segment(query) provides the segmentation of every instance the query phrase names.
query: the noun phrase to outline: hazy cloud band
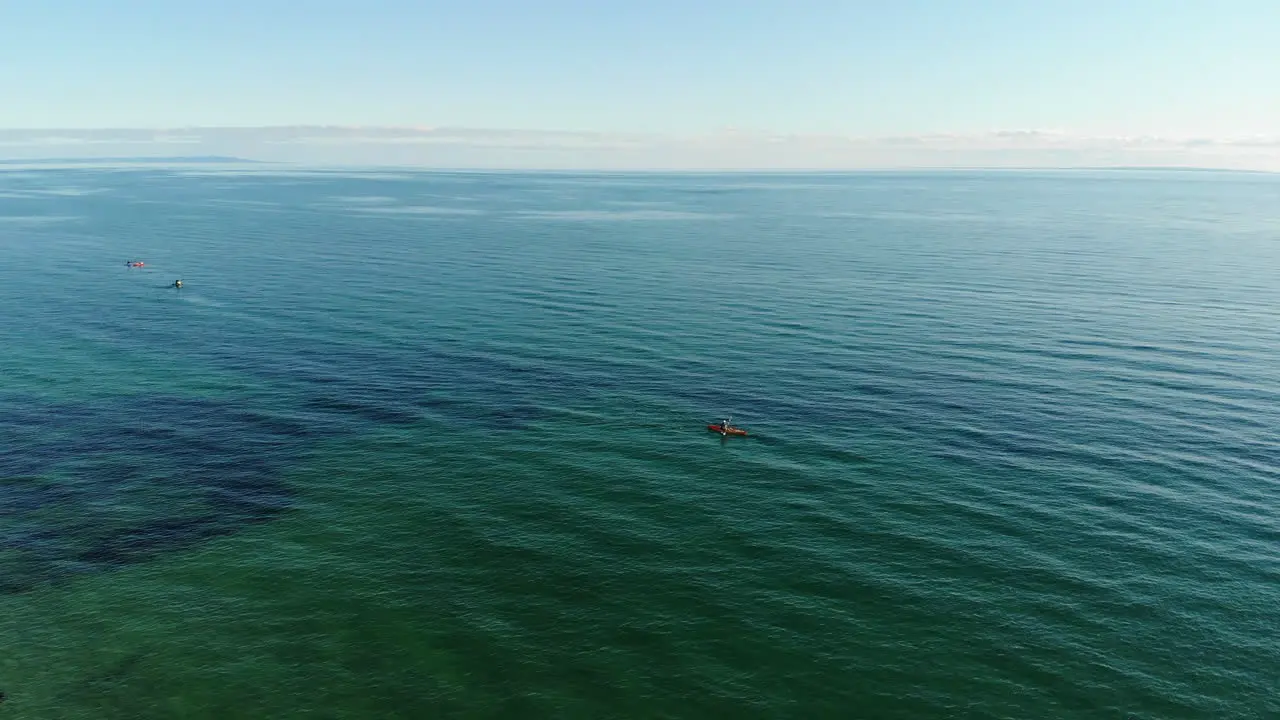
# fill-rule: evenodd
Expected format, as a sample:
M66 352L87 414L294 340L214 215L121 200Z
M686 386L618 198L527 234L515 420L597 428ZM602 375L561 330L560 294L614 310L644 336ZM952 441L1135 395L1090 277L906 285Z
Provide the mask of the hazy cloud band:
M627 169L835 169L929 167L1187 166L1280 171L1280 136L1225 137L1093 136L1041 130L1005 130L986 133L876 137L776 134L729 129L693 137L560 131L529 131L473 128L296 126L292 127L0 130L0 159L16 160L61 157L235 156L260 161L463 168Z

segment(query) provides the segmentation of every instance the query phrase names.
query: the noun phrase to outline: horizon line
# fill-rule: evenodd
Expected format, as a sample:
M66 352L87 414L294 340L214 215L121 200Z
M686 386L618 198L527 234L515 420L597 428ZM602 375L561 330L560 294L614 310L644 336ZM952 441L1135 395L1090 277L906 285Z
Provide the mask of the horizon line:
M211 166L243 164L283 168L417 172L478 173L548 173L637 174L821 174L829 175L902 172L929 172L944 173L967 172L1172 172L1277 175L1280 171L1256 169L1193 165L1039 165L1012 166L980 165L895 165L837 168L825 167L690 167L674 168L654 167L618 168L583 166L574 168L554 167L479 167L370 163L347 163L263 160L233 156L199 156L190 156L35 157L27 158L0 158L0 172L7 166L38 165L156 165L174 164Z
M278 126L192 126L184 128L0 129L0 159L26 160L130 158L155 164L157 157L236 157L255 162L290 162L324 165L510 170L787 171L921 170L933 168L1046 170L1119 168L1280 171L1280 135L1259 134L1231 137L1081 134L1055 129L1019 129L964 133L941 133L862 136L770 132L758 129L725 127L709 132L677 134L413 126L282 125Z

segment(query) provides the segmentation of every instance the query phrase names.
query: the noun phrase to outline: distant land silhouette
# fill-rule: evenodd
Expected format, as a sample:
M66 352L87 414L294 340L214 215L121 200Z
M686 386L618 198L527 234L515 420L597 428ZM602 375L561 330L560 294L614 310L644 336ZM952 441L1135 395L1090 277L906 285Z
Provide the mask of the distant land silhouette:
M113 163L147 163L151 164L170 163L250 163L257 164L267 162L263 161L229 156L172 156L168 157L146 156L136 157L93 157L6 159L0 159L0 164L90 164Z

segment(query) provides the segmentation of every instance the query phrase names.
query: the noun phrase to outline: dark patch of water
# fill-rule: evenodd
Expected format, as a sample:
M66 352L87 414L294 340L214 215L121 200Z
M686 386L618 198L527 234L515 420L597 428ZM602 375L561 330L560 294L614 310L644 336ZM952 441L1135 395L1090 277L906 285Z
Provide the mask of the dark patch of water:
M30 397L8 395L0 399L0 412L8 421L0 426L0 572L0 592L20 592L76 575L119 567L280 516L292 505L293 492L280 478L282 468L297 457L300 425L249 412L231 403L205 399L161 397L130 397L87 403L49 403Z

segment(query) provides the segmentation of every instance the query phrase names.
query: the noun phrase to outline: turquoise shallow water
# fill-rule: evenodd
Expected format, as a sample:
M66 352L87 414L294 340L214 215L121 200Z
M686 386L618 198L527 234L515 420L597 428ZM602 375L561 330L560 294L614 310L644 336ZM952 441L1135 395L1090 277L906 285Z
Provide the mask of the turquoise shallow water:
M1137 173L871 173L848 175L543 175L164 169L0 172L0 691L0 718L471 717L1262 718L1279 717L1280 497L1280 178L1262 175ZM729 413L753 435L724 441L702 426Z

